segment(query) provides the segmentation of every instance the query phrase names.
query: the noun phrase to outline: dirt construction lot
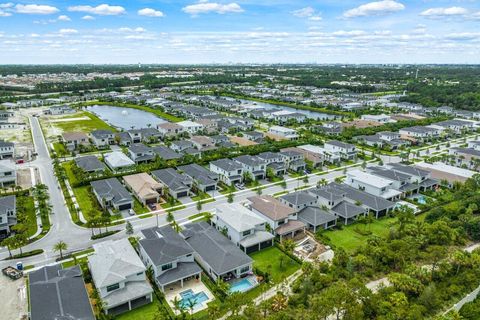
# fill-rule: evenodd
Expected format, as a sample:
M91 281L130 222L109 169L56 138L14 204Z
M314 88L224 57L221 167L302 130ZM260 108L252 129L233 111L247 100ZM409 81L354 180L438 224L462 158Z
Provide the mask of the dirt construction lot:
M2 303L1 314L0 318L3 319L15 320L20 319L26 319L27 311L27 290L25 284L25 279L23 278L13 281L6 277L0 273L0 285L2 296Z

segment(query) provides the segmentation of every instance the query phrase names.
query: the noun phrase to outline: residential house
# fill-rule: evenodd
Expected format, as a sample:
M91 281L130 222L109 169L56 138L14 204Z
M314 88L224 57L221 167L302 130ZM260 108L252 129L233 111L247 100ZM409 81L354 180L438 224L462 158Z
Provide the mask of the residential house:
M398 163L390 163L386 165L387 168L396 172L402 173L410 176L410 180L409 183L418 185L420 191L432 190L436 188L440 183L436 180L431 178L430 172L425 170L420 169L416 167L406 165Z
M56 265L46 266L31 272L28 275L29 320L74 319L91 320L96 319L83 278L82 269L77 265L63 269L61 263Z
M15 150L14 143L5 141L4 140L0 140L0 160L13 158Z
M415 126L411 127L408 127L400 129L399 132L403 139L404 138L410 138L420 142L427 141L439 136L441 131L438 129L433 128L424 126Z
M347 176L345 180L346 184L352 187L366 192L373 195L392 201L399 200L403 193L394 187L394 181L381 176L376 175L373 173L366 172L359 170L353 170L347 172Z
M89 156L85 156L79 157L74 159L75 164L86 173L93 173L102 172L107 169L106 168L105 164L102 163L96 156L92 155L87 155Z
M221 159L210 162L209 167L211 171L219 175L219 179L226 184L230 186L239 183L243 182L243 172L244 174L243 166L239 163L229 159Z
M116 241L109 240L97 243L93 245L95 253L88 257L88 264L92 277L94 283L100 298L105 302L105 313L113 315L117 315L150 303L152 302L152 289L148 283L146 277L146 268L131 245L127 237Z
M182 155L173 150L166 146L160 145L159 146L155 146L151 147L151 148L156 155L157 155L162 159L166 161L171 160L181 159Z
M78 149L80 145L86 146L90 144L88 136L85 133L81 132L65 132L63 133L62 134L62 140L65 144L67 149L71 151Z
M127 189L123 186L117 178L109 178L107 179L94 181L90 182L91 187L93 192L97 199L100 205L104 208L113 208L116 210L127 210L133 208L133 200L130 194Z
M17 217L16 198L15 194L8 196L0 197L0 238L4 238L8 236L11 232L11 227L17 224Z
M290 171L297 172L304 171L306 168L306 162L305 162L303 153L302 153L298 151L287 151L289 150L280 152L280 154L283 158L283 160L287 166Z
M357 151L355 145L341 142L336 140L327 141L324 145L325 150L330 153L339 155L342 159L347 160L354 160L357 156Z
M175 123L166 122L157 125L157 128L163 138L168 138L175 137L183 133L183 127Z
M191 164L178 167L178 170L182 172L186 175L192 179L193 183L197 189L203 192L213 191L217 189L217 185L219 177L219 175L210 171L207 169L195 163Z
M192 135L198 133L198 132L203 130L205 128L200 124L192 121L186 120L187 121L183 121L176 123L183 128L182 130Z
M266 167L267 163L262 159L256 156L243 155L235 158L233 160L241 164L244 173L248 172L253 180L260 180L265 179L266 175Z
M362 120L369 121L373 121L381 123L385 123L392 122L392 120L390 116L385 114L377 115L372 115L366 114L368 115L362 115L361 118Z
M91 132L91 137L92 141L97 148L104 148L114 144L115 142L115 134L113 131L109 130L95 130Z
M151 147L145 145L141 143L135 143L128 147L128 152L129 156L136 164L140 164L149 162L154 160L155 158L155 154Z
M313 167L323 166L324 162L328 161L332 163L336 163L340 161L340 157L334 154L329 153L323 148L318 146L310 145L302 145L295 148L282 149L281 151L287 151L287 150L299 152L303 154L305 159L311 162Z
M294 140L298 140L299 136L296 130L284 127L278 126L273 126L268 129L268 133L270 134L270 137L279 139Z
M264 134L262 132L254 131L250 131L242 133L244 138L249 139L247 140L253 141L257 143L259 143L263 142L264 138Z
M17 176L16 167L14 163L10 160L0 160L0 186L3 187L7 187L12 186L17 184Z
M114 151L116 152L109 153L104 155L104 161L107 166L113 171L117 171L130 168L134 166L135 162L128 157L128 156L123 153L119 151Z
M316 197L306 192L302 191L297 191L295 192L283 195L279 198L280 202L293 209L297 212L309 206L313 206L316 205L317 201Z
M264 195L260 196L248 197L250 210L254 213L265 219L269 226L270 231L281 240L286 237L294 237L298 234L305 233L306 224L298 219L296 210L283 203L279 200L269 195Z
M195 145L189 140L176 140L178 141L173 141L170 146L170 148L176 152L181 153L189 149L194 149L195 147Z
M49 108L45 111L45 114L51 115L55 115L72 114L76 112L75 109L72 108L66 105L61 105L63 106L53 106Z
M145 205L150 204L155 204L159 202L162 190L163 184L159 183L146 173L140 173L122 177L128 189L132 191L135 196L141 203Z
M221 279L225 281L238 278L252 273L253 260L227 238L206 222L199 222L197 223L187 224L181 232L181 234L187 242L195 251L195 259L198 263L213 280Z
M209 137L207 136L191 136L190 140L194 145L196 149L202 152L205 151L216 149L214 141Z
M286 174L287 168L287 166L284 160L284 158L281 153L268 152L264 152L259 154L256 156L266 163L267 170L271 170L272 173L276 176L282 176Z
M155 179L163 184L168 190L169 195L176 199L183 197L186 197L190 195L190 190L192 186L193 182L191 178L184 174L179 173L174 168L169 168L153 171L151 173Z
M220 232L224 234L243 251L248 254L264 249L273 245L274 236L269 232L266 231L266 220L253 213L242 205L238 203L232 204L224 204L215 207L215 214L212 220L212 225L217 228Z
M159 228L155 227L142 230L143 239L139 240L139 251L140 257L146 267L152 269L155 282L162 292L166 291L168 286L172 286L179 284L182 289L185 283L193 279L201 280L202 270L195 261L195 250L170 226L164 226Z

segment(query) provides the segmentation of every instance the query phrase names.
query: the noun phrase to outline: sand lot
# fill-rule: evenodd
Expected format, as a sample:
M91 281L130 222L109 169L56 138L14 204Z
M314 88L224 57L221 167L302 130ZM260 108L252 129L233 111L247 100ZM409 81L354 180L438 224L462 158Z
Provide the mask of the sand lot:
M0 286L2 294L2 306L1 310L2 314L0 318L5 319L13 320L22 319L27 319L26 315L28 306L27 293L25 279L23 278L13 281L6 277L2 274L0 274Z

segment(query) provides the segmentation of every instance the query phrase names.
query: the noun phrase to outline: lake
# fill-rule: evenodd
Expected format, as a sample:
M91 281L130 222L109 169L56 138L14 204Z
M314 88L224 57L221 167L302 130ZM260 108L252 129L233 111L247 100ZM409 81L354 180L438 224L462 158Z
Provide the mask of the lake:
M307 118L319 120L335 120L338 116L330 114L319 112L294 108L286 106L254 101L239 99L243 104L259 106L268 110L283 110L300 113L306 115Z
M95 105L93 106L86 107L86 110L93 113L101 119L111 125L117 128L127 130L132 129L132 125L136 129L147 128L149 124L154 128L158 124L167 122L167 121L149 112L141 110L130 108L102 105Z

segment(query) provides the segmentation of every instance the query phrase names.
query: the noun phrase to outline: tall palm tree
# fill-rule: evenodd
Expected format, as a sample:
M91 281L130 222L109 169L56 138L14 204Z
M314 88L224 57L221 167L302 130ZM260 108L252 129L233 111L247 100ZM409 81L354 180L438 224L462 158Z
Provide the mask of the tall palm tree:
M60 259L63 259L63 251L66 251L68 248L68 246L64 241L60 240L54 245L53 250L55 252L59 252L60 254Z

